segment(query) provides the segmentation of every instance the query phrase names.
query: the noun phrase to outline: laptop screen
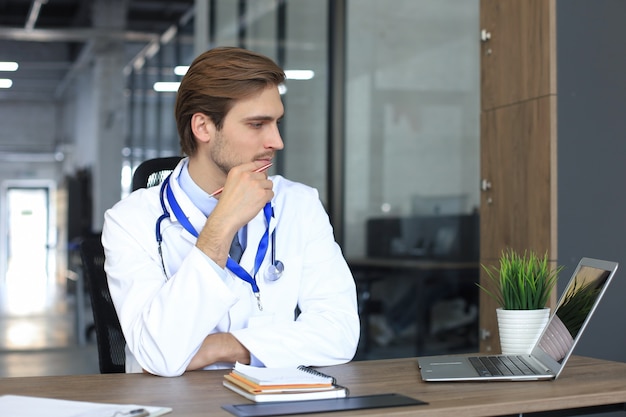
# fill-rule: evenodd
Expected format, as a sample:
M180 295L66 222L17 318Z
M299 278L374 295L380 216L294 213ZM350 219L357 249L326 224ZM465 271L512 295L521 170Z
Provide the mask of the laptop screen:
M546 355L557 363L555 368L561 368L572 352L576 343L594 311L600 299L604 293L617 268L617 264L613 262L602 261L588 258L583 258L578 265L559 302L556 309L533 351L533 355L538 354L542 356Z

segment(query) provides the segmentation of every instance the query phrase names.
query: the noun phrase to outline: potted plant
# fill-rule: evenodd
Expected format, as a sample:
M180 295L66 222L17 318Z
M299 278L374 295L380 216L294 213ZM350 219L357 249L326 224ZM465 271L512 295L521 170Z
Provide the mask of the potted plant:
M557 283L558 275L563 267L553 268L550 264L546 253L541 257L531 251L525 251L522 255L512 249L508 249L503 251L499 259L499 265L489 267L482 265L492 285L485 286L479 285L482 290L496 301L499 306L496 311L501 345L503 353L529 353L547 323L551 311L547 306L550 296Z

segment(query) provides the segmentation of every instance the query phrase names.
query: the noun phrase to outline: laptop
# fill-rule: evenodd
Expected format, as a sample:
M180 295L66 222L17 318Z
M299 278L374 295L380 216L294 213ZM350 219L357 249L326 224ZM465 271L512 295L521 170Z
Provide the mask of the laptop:
M553 380L559 376L611 281L618 267L618 263L582 257L574 272L545 328L530 354L504 355L462 354L430 356L417 358L421 376L424 381L493 381Z

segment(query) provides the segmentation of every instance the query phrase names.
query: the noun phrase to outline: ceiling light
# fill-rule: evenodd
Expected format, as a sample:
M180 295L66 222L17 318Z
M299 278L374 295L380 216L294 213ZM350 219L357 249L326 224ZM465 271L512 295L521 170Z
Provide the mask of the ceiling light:
M17 62L4 62L0 61L0 71L15 71L17 70L19 66Z
M310 80L315 76L314 71L310 70L286 70L285 73L286 79L299 80ZM179 89L180 82L157 82L153 85L153 89L158 92L175 92ZM188 70L190 66L176 66L174 69L174 73L179 76L184 76ZM279 94L284 95L288 89L282 83L279 87Z
M11 88L11 87L13 83L11 79L6 79L0 78L0 88Z
M310 70L285 70L285 74L287 79L298 80L309 80L313 78L314 76L314 71Z
M177 91L180 84L180 82L155 82L153 86L153 89L158 92L175 92Z
M184 76L188 70L189 68L189 66L176 66L174 69L174 73L179 76Z
M315 77L314 71L310 70L285 70L285 74L287 79L298 80L309 80ZM190 66L176 66L174 69L174 73L180 76L184 76L188 70Z

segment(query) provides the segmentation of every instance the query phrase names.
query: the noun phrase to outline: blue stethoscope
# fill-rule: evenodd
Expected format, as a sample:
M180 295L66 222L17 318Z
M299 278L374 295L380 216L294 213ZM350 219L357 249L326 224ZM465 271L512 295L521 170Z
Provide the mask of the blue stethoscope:
M170 218L170 214L165 203L166 197L175 217L187 231L197 238L199 234L185 215L182 209L176 200L169 184L171 174L162 182L160 193L160 204L164 213L157 219L155 227L158 250L164 275L168 278L164 262L162 247L163 237L161 231L161 224L163 220ZM255 258L253 273L249 273L230 257L227 260L226 267L241 279L249 283L257 300L259 310L262 310L260 299L260 291L256 281L256 276L259 269L267 252L269 237L269 226L270 218L275 216L270 201L263 208L266 224L266 229L259 244ZM281 261L276 259L276 239L275 228L271 235L271 262L264 277L269 282L278 280L282 275L284 271L284 265Z

